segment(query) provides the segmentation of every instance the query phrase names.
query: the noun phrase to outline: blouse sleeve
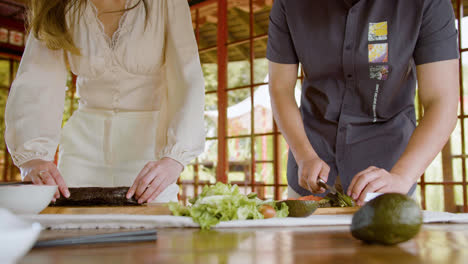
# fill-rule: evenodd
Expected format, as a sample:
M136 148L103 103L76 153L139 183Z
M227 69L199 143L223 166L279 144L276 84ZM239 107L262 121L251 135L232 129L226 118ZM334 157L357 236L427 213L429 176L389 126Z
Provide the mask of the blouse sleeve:
M7 101L5 116L5 139L15 165L19 166L28 161L35 159L41 159L53 162L60 136L61 124L63 114L67 71L62 50L51 50L43 43L30 34L28 38L21 62Z
M166 128L163 132L164 142L162 150L156 153L158 158L170 157L185 166L204 151L205 140L204 117L204 80L198 53L198 50L192 27L190 12L187 0L166 0L167 8L165 58L166 67L167 91L163 116L165 117Z

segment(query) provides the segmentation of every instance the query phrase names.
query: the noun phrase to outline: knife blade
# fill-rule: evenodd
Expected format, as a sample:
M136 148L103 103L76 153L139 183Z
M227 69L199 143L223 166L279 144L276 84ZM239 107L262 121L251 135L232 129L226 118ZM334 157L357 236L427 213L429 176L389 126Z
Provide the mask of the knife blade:
M31 185L34 183L30 181L26 181L24 182L4 182L0 183L0 186L6 186L21 185Z
M143 242L148 241L157 241L157 230L139 230L137 231L127 231L114 233L93 235L87 236L82 236L65 238L49 240L44 240L36 242L34 246L36 248L48 247L63 246L72 246L86 244L113 243Z
M335 194L337 193L337 191L335 187L328 185L325 181L320 178L319 178L317 182L317 184L321 187L325 188L325 189L330 191L330 193Z

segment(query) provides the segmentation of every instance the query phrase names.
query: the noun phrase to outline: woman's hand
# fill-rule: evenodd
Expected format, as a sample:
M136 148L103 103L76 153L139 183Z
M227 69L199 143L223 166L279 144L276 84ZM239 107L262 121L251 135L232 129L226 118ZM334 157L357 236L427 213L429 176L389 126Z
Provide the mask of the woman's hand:
M162 160L147 163L137 177L126 195L127 199L131 198L134 194L136 199L138 199L138 203L151 202L171 184L175 183L183 170L183 166L178 162L170 158L163 158Z
M326 182L327 182L328 176L330 171L330 167L322 160L318 157L302 160L297 161L298 167L299 185L303 188L308 190L314 193L322 193L326 190L317 185L318 178L320 178Z
M23 177L23 181L31 181L37 185L58 185L58 189L54 197L54 201L59 198L61 193L67 198L71 195L66 184L56 166L53 162L41 160L42 159L36 159L27 162L20 166L21 174Z
M365 198L368 193L378 192L383 193L388 193L393 192L407 194L413 184L413 183L404 176L389 172L384 169L379 168L372 166L365 170L358 173L352 180L347 193L350 196L357 202L357 205L362 206L364 203Z

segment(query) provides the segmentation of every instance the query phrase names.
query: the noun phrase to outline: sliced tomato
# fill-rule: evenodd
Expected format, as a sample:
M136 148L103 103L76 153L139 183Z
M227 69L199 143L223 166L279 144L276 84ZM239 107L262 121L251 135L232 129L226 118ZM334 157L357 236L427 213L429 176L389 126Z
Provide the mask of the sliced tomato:
M319 197L311 195L310 196L306 196L298 198L297 200L313 201L319 201L323 199L322 197Z

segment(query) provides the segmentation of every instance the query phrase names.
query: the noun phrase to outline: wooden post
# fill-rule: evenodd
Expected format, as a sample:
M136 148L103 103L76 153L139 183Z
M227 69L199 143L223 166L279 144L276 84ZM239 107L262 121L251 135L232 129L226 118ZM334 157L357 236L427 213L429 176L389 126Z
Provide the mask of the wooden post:
M193 167L194 171L194 190L193 194L195 198L196 197L198 196L199 176L199 168L200 170L199 162L199 158L197 157L196 161ZM200 40L200 30L199 21L200 17L199 13L199 9L196 9L195 12L195 35L198 46L201 44L199 44ZM184 194L186 194L185 190L184 189Z
M218 26L217 30L218 34L217 37L218 71L218 145L218 158L217 177L217 181L227 183L227 170L228 166L227 153L227 142L226 138L227 130L227 94L226 90L227 86L227 67L228 61L227 42L228 38L227 31L228 33L227 22L227 0L218 0Z
M444 182L453 182L453 174L451 150L451 140L449 139L447 143L444 147L441 154L442 156L443 181ZM445 211L450 212L456 212L456 207L455 203L454 190L455 186L451 185L444 184L444 205Z
M256 172L255 146L256 145L255 138L255 122L254 88L253 86L255 77L254 72L254 59L255 55L254 50L253 36L254 36L253 28L254 22L253 5L252 0L249 0L249 47L250 51L249 55L250 69L250 93L251 99L250 97L251 109L251 133L250 137L251 141L251 163L250 167L251 181L251 191L260 194L260 192L256 190L255 184L256 184L255 176ZM264 196L265 187L263 189L261 195Z
M72 73L72 77L71 90L71 101L69 111L70 118L71 117L75 109L74 108L73 102L75 98L76 86L77 76L73 74Z
M273 148L274 146L273 153L273 157L274 185L274 200L278 200L282 199L280 191L280 173L282 168L281 165L280 147L280 143L281 141L280 136L276 122L273 119Z
M8 178L8 174L10 165L9 160L9 154L8 149L5 142L4 156L4 160L3 177L3 181L5 182L9 180ZM9 84L8 91L9 89L10 91L13 80L14 70L14 59L10 58L9 61L9 76L10 76L9 80Z
M462 116L460 124L461 132L461 150L463 154L466 154L465 136L464 115L464 102L463 97L464 99L463 88L464 84L463 83L463 70L462 61L459 64L459 71L460 75L459 77L460 91L460 95L461 101L460 99L461 114ZM463 204L464 212L468 212L467 187L466 170L465 157L466 156L462 155L461 160L462 158L462 180L463 200ZM458 11L456 15L457 16L458 32L458 38L460 44L462 39L461 37L462 25L461 21L464 15L464 5L462 0L457 0ZM459 48L461 54L461 44Z

